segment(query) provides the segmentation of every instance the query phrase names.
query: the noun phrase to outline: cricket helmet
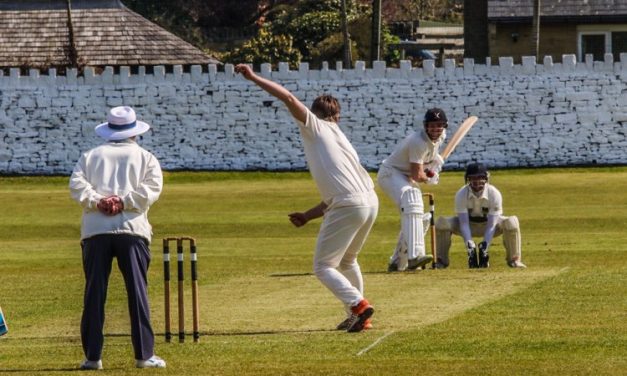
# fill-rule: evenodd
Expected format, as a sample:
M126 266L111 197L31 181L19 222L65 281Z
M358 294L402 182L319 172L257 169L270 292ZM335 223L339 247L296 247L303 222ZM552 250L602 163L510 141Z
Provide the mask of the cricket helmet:
M426 128L427 123L432 122L444 122L444 128L447 128L448 124L448 120L446 115L444 111L442 109L438 108L431 108L425 113L423 121L423 126L424 124Z
M489 172L485 164L478 162L475 162L468 164L465 173L464 178L466 183L468 183L471 176L480 176L485 177L486 182L489 178Z

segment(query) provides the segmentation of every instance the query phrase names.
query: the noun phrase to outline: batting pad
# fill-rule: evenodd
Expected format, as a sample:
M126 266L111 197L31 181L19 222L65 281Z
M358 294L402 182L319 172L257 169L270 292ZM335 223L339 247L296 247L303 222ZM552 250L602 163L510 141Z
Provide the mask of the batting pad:
M425 255L424 234L422 218L423 218L423 205L421 193L417 188L411 188L404 191L401 196L401 226L407 249L407 255L408 259L413 259Z

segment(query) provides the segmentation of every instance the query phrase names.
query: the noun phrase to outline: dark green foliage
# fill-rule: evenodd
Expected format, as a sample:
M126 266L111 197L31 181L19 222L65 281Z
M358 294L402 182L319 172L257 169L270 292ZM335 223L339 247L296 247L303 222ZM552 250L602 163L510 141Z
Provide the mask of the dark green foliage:
M296 67L301 58L300 52L292 46L292 37L287 35L274 35L262 27L258 32L257 36L244 44L241 48L236 49L224 57L225 61L233 63L249 63L258 68L263 63L270 63L275 67L280 62L288 62L292 68Z
M124 3L128 8L132 10L195 46L202 48L206 46L206 42L202 30L197 24L197 20L192 9L188 8L190 1L175 1L177 2L163 1L125 0Z
M321 1L309 0L304 0L291 7L285 6L278 7L269 13L267 19L271 33L279 35L289 35L293 37L295 47L301 52L303 61L311 62L314 67L319 67L323 61L335 62L342 59L343 38L341 32L340 0L325 0ZM347 5L347 18L349 33L351 40L352 60L369 60L370 54L372 15L371 5L361 2L348 0ZM382 56L392 61L397 61L399 56L388 56L386 45L395 39L384 25L382 32Z
M223 51L209 53L215 56L225 53L219 58L226 63L250 62L256 65L262 62L276 63L280 61L288 62L293 68L300 60L310 62L313 68L318 68L322 61L333 62L342 58L343 40L340 27L341 23L340 0L241 0L236 2L217 0L183 0L174 2L168 1L125 0L124 5L199 48ZM352 60L370 60L372 5L370 1L347 0L347 20L351 40ZM383 22L381 56L390 63L398 62L399 52L388 52L387 44L398 42ZM412 12L420 1L405 1L393 6L384 4L384 14L388 8L401 13ZM242 44L259 26L263 26L265 31L259 31L253 38ZM236 35L237 41L220 40L226 35Z

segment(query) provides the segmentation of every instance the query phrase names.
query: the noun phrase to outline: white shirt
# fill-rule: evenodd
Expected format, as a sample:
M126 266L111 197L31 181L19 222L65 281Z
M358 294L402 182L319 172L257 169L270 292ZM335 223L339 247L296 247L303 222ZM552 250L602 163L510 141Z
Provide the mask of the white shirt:
M435 142L430 139L423 128L410 134L396 147L390 156L383 161L383 165L395 168L400 171L409 176L411 173L410 163L426 164L432 161L438 153L440 147L446 136L445 129L439 138Z
M81 204L83 211L81 230L81 240L100 234L130 234L140 236L150 242L152 234L152 229L148 221L147 214L150 206L159 198L163 185L162 172L158 160L150 153L129 139L121 142L108 142L82 154L73 171L69 184L72 198ZM96 207L100 199L111 195L117 195L123 200L124 210L119 214L112 216L108 216L100 212Z
M324 202L328 208L340 206L351 206L362 205L369 200L374 191L374 184L368 173L362 166L355 150L336 123L323 120L316 116L308 109L306 123L297 121L303 141L305 154L310 171Z
M466 185L457 191L455 198L455 209L456 213L467 213L469 216L471 221L487 221L487 215L502 215L502 196L498 189L488 183L486 183L480 195L476 197L469 185Z

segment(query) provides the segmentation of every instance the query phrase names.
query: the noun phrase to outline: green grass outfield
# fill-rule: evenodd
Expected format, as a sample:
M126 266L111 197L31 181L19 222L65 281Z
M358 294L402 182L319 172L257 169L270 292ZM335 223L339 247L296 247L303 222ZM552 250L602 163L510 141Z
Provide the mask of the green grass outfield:
M125 293L119 271L114 267L109 293L102 374L276 375L619 375L627 369L627 167L599 168L512 170L493 171L491 181L503 192L505 213L518 215L522 225L524 270L507 269L500 237L491 249L491 267L486 270L468 270L460 238L454 238L450 269L396 274L383 273L398 232L399 220L391 201L380 192L380 215L359 260L365 275L366 295L375 306L374 329L353 335L332 330L344 318L340 303L311 275L312 257L319 221L295 229L287 220L288 212L310 208L319 201L315 185L307 173L167 173L162 197L149 213L155 232L149 284L153 325L157 335L156 352L169 363L166 370L138 370L134 368ZM0 375L72 375L83 358L79 334L83 284L79 238L80 207L69 198L66 177L1 177L0 186L0 302L9 323L9 333L0 339ZM202 337L200 343L164 343L164 329L161 238L174 235L193 235L198 240ZM439 186L424 188L435 194L437 215L452 215L454 193L463 183L462 172L445 172ZM189 278L186 287L187 312L191 312ZM176 305L173 300L173 329L176 325ZM191 330L191 316L185 326Z

